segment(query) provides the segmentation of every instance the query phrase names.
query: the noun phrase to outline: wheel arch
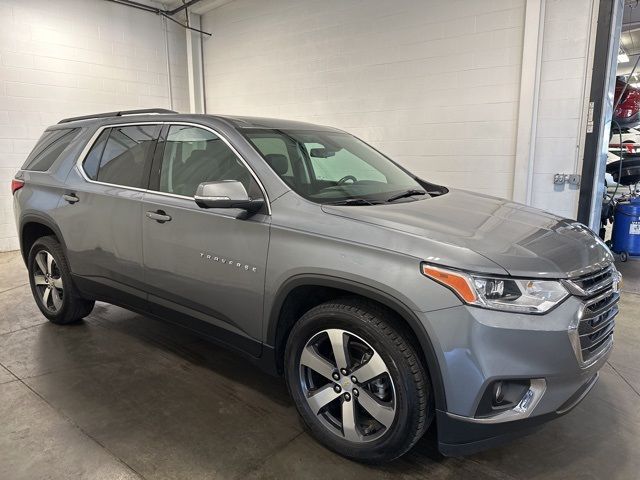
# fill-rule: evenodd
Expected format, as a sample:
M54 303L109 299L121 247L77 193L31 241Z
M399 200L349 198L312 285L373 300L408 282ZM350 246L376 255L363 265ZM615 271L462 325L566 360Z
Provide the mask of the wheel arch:
M331 298L348 295L356 296L373 301L384 306L396 314L403 323L403 327L413 334L415 340L424 365L430 377L434 395L436 409L446 411L446 401L443 382L438 360L432 343L424 327L414 312L405 303L388 293L366 284L341 278L316 274L294 276L283 283L276 294L269 313L266 337L267 344L273 346L277 371L282 371L284 352L286 340L300 310L291 310L290 302L296 292L300 292L306 300L302 308L303 312ZM310 296L316 294L315 299Z
M65 242L60 230L53 220L48 217L38 214L30 213L22 216L20 220L19 237L20 247L23 259L26 264L30 248L37 238L48 235L53 234L60 243L66 256L67 251Z

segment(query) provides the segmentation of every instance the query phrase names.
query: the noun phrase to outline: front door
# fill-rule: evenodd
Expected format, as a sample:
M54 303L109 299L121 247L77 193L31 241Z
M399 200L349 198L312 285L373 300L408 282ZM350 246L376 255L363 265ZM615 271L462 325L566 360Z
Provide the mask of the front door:
M260 188L248 168L226 141L208 128L176 124L168 127L160 141L152 170L150 186L143 199L143 253L146 284L152 309L165 317L176 318L183 322L192 322L193 327L232 345L236 345L256 355L261 354L262 310L266 262L269 238L269 215L265 211L243 219L239 209L204 209L197 206L193 197L200 182L219 180L237 180L242 182L251 196L263 196Z

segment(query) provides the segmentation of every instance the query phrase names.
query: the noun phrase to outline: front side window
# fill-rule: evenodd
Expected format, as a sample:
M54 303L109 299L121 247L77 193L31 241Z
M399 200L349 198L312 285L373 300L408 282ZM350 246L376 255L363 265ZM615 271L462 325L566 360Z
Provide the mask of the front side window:
M23 169L33 171L47 171L77 136L81 129L77 128L75 129L61 129L46 131L39 140L36 146L25 163Z
M295 191L302 196L317 203L342 203L358 200L364 204L385 202L403 198L408 202L417 199L408 194L417 192L427 198L422 185L412 176L387 158L352 135L340 132L323 131L258 129L242 129L244 134L278 175ZM280 145L278 153L274 151L275 145Z
M83 168L87 176L92 180L117 185L139 188L146 188L145 169L145 164L150 160L161 125L132 125L130 126L116 127L104 129L83 161Z
M259 188L248 170L237 156L222 139L212 132L198 127L174 125L169 129L165 143L162 163L160 168L159 191L177 195L193 197L199 184L205 182L228 180L235 180L241 182L251 197L261 197Z

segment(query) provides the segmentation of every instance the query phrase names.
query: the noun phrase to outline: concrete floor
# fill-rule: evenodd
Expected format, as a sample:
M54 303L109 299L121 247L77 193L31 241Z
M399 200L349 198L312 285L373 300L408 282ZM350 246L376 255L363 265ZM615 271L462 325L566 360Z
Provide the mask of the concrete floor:
M616 347L594 390L574 411L529 436L502 447L466 458L442 458L435 452L433 436L428 434L406 457L383 467L364 466L338 457L315 443L303 430L283 382L258 371L246 361L181 330L110 305L98 304L89 318L80 325L59 328L46 322L32 300L24 265L17 253L0 254L0 479L156 479L307 478L342 478L517 479L522 478L639 479L640 471L640 261L619 265L626 279L616 333Z

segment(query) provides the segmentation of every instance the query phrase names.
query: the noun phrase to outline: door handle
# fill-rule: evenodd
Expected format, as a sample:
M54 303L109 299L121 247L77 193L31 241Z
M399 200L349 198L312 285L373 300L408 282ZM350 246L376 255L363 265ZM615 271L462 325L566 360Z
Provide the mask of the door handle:
M155 211L148 211L146 212L146 216L150 219L157 221L159 223L164 223L170 221L171 221L172 217L171 216L166 214L163 210L159 210Z
M79 201L79 198L74 194L76 193L72 193L68 194L64 194L63 197L64 200L71 204L73 204Z

